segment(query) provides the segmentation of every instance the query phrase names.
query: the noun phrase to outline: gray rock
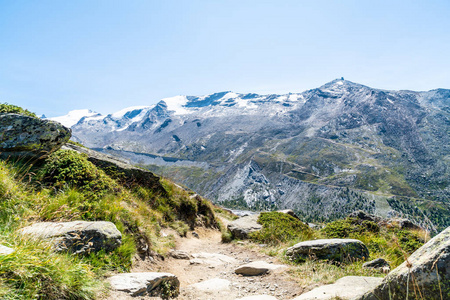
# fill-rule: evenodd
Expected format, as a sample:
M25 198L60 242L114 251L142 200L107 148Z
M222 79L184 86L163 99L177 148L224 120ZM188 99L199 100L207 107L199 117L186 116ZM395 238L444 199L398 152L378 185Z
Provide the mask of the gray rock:
M369 256L369 252L366 246L361 241L354 239L322 239L320 240L312 240L299 243L287 249L286 254L291 260L298 261L303 261L309 258L312 259L322 259L341 262L360 260L366 260Z
M15 250L12 248L2 245L0 245L0 255L8 255L14 252Z
M114 291L115 290L125 292L133 296L144 296L144 295L165 297L170 296L177 296L179 293L179 286L180 284L178 278L174 275L169 273L149 272L144 272L142 273L125 273L116 275L109 278L108 281Z
M286 268L286 266L282 265L269 264L269 263L262 261L256 261L241 266L234 270L236 274L241 274L245 276L255 276L262 275L271 271L282 269Z
M227 227L234 237L241 239L247 239L249 233L261 230L262 229L262 225L258 224L257 222L259 215L260 214L256 215L253 215L245 216L231 222Z
M384 259L382 258L378 258L371 261L364 263L362 267L364 268L373 269L378 269L382 270L385 268L390 268L390 264Z
M405 218L395 218L387 221L388 225L394 226L399 228L402 229L412 229L419 230L424 229L418 225L414 223L410 220Z
M343 299L341 300L351 299L362 295L376 286L382 281L382 278L374 277L352 276L348 276L337 280L334 284L326 285L316 288L293 299L294 300L310 300ZM381 298L384 299L390 299L388 298Z
M38 157L42 157L52 152L57 150L71 138L71 130L54 121L44 120L23 115L17 114L11 114L0 114L0 156L4 158L9 157L31 158Z
M182 259L187 260L191 259L191 256L187 252L179 250L173 250L169 252L169 254L170 256L176 259Z
M301 219L295 214L295 212L291 209L286 209L284 210L278 210L278 212L287 214L299 220Z
M85 221L74 221L70 222L48 222L36 223L30 226L21 229L20 232L38 238L49 239L54 243L56 251L68 251L76 253L88 253L94 251L106 250L106 252L111 251L120 246L122 237L120 232L113 223L104 221L89 222Z
M98 167L106 172L106 173L115 177L119 176L118 180L127 187L130 187L137 184L151 189L155 192L166 196L167 193L160 182L160 178L152 173L150 171L135 167L125 161L112 156L72 144L67 144L62 148L73 150L88 155L88 160Z
M449 227L432 239L412 254L405 262L389 273L379 285L371 291L358 298L358 300L395 299L421 299L434 300L449 299L450 293L450 227ZM419 298L415 295L421 294Z

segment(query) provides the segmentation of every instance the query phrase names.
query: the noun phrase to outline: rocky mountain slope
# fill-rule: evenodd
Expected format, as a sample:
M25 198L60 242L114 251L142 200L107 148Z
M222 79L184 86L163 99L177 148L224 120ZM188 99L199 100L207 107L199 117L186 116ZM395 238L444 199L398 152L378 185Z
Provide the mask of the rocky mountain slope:
M74 138L87 146L121 156L184 184L202 195L230 207L245 207L257 209L292 208L307 221L339 218L358 208L384 216L397 215L406 216L431 229L450 225L449 206L450 90L439 89L426 92L378 90L342 79L328 83L318 88L295 94L274 95L241 94L225 92L200 97L180 96L164 99L154 106L125 109L117 113L105 116L98 115L82 117L72 128Z

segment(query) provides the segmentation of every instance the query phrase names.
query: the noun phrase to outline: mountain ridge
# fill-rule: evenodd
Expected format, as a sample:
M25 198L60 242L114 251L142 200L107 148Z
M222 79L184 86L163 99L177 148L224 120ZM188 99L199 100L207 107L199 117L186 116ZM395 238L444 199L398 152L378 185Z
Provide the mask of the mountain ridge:
M223 92L202 96L179 96L163 99L154 106L131 113L140 118L113 118L111 114L102 118L87 117L72 127L74 139L90 147L119 155L124 151L131 161L144 165L155 172L169 176L217 202L232 206L256 208L293 208L305 218L318 219L334 214L338 217L358 208L374 213L407 215L412 218L426 219L429 226L448 224L449 193L450 111L450 90L438 89L425 92L380 90L346 80L336 79L318 88L299 93L259 95ZM156 157L170 157L183 160L183 164L165 161ZM144 157L138 153L152 154L157 158Z

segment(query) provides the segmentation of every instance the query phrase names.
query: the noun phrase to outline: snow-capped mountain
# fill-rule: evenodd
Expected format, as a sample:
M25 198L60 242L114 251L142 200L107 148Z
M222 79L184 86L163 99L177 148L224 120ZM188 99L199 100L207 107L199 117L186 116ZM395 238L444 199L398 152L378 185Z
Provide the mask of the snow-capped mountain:
M310 91L280 95L265 95L224 92L203 96L179 96L163 99L153 106L128 108L107 116L85 116L72 126L73 137L87 146L125 157L181 182L195 191L225 205L255 208L293 208L306 219L315 219L340 217L357 208L381 214L406 214L411 218L419 218L426 224L450 225L448 214L449 207L450 143L450 91L441 89L424 92L379 90L345 80L338 79Z
M70 111L67 115L56 117L49 118L47 119L56 121L69 128L78 123L82 118L89 117L94 117L101 116L100 114L91 110L87 109L83 109L79 110L74 110ZM43 118L46 118L44 114Z

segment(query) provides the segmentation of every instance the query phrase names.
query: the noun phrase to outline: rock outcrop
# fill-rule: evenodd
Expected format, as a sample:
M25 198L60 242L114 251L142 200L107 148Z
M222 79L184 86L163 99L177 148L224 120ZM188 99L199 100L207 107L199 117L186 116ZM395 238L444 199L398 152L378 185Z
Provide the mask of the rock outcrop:
M271 271L287 268L283 265L270 264L266 262L262 261L256 261L241 266L234 270L236 274L240 274L246 276L257 276L265 274Z
M111 251L120 246L122 236L120 232L113 223L105 221L87 222L89 221L74 221L70 222L46 222L36 223L30 226L23 228L19 231L23 234L29 235L35 238L39 238L51 240L54 244L57 251L69 251L75 253L88 253L103 250L107 252Z
M326 285L316 288L293 299L294 300L325 300L338 299L345 300L354 298L362 295L366 292L372 289L379 284L382 280L382 278L374 277L352 276L349 276L338 279L334 284ZM391 299L389 298L379 298L382 299ZM399 299L397 298L391 298L394 299Z
M287 249L286 254L291 260L298 261L304 261L307 259L321 259L342 262L361 260L366 260L369 256L369 252L366 246L361 241L354 239L323 239L319 240L313 240L301 242Z
M178 278L174 275L169 273L149 272L143 272L141 273L124 273L113 276L108 279L112 289L118 291L125 292L133 296L152 296L168 298L169 297L176 297L179 293L179 288L180 284Z
M38 158L47 155L52 152L57 150L71 138L71 130L54 121L44 120L38 118L17 114L5 113L7 114L0 114L0 156L4 158L10 157L19 158Z
M176 259L180 259L187 260L191 259L191 255L188 253L184 251L178 250L173 250L169 252L169 254L170 256Z
M231 222L227 227L228 229L235 238L242 239L247 239L249 234L249 233L261 230L262 229L262 225L258 224L257 222L259 215L256 214L254 215L245 216Z
M14 252L15 251L14 249L0 244L0 255L8 255Z
M387 275L380 284L371 291L356 299L359 300L396 299L422 299L433 300L450 299L450 227L449 227L432 239L416 251L403 263Z
M64 148L86 154L88 156L88 160L114 178L119 180L123 184L128 187L135 185L139 185L150 188L154 192L166 195L167 193L160 182L160 178L152 173L150 171L135 167L125 161L103 153L72 144L65 144Z

